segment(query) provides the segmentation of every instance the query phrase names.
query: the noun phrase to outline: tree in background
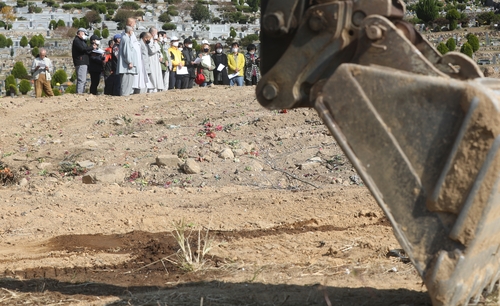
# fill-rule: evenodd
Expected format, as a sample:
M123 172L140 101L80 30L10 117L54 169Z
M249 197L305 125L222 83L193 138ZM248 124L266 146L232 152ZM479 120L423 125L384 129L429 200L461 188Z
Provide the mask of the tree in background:
M89 25L92 24L100 23L102 20L102 19L98 12L94 10L91 10L87 12L83 18Z
M39 49L38 47L34 47L31 52L31 53L34 57L38 57L39 53Z
M196 3L191 10L190 17L195 21L200 21L200 22L204 21L208 21L210 18L210 14L209 10L206 5L205 5L201 3Z
M475 52L479 50L479 40L477 36L471 33L466 36L468 42L472 48L473 52Z
M24 79L20 81L19 86L19 91L22 93L20 94L26 95L31 89L31 85L30 81Z
M11 72L11 75L18 79L28 79L29 77L28 73L23 63L19 61L14 64L14 65Z
M246 1L249 6L253 12L257 12L258 11L260 7L260 2L262 1L258 0L248 0Z
M167 13L172 16L178 16L179 14L179 13L176 6L172 5L171 5L167 7Z
M165 23L167 23L171 22L171 18L169 14L166 12L162 13L158 18L158 21Z
M123 2L121 6L122 9L132 10L136 10L140 9L140 5L138 3L130 1L131 2Z
M28 40L26 36L23 36L20 41L20 46L24 48L25 47L28 45Z
M449 30L454 30L456 29L458 24L458 20L461 18L461 14L455 9L451 9L447 12L446 17L446 18L449 22Z
M447 46L442 42L437 46L437 50L443 55L449 52L449 50Z
M32 48L37 47L43 47L45 43L45 39L42 34L40 34L32 36L29 42L29 44Z
M0 35L0 48L4 48L7 47L7 39L5 35L1 34Z
M118 23L118 29L124 29L126 22L127 18L130 18L135 16L135 12L131 10L122 9L118 9L116 12L116 13L112 20Z
M416 5L415 9L416 11L417 17L426 23L428 23L434 20L438 17L439 13L438 2L437 0L419 0L419 1Z
M17 85L15 79L16 78L12 75L8 75L5 81L5 87L7 95L8 95L12 94L10 93L17 94Z
M467 42L463 44L460 50L460 52L467 55L468 56L472 58L473 53L473 49L471 45Z
M109 37L109 32L108 28L104 28L102 31L102 33L101 33L103 38L105 38L105 39Z
M256 34L251 34L246 36L240 40L240 45L243 46L247 46L255 41L259 40L259 36Z
M77 18L73 18L73 20L72 27L77 29L81 27L80 24L80 20Z
M93 33L95 35L99 37L101 37L101 34L100 30L96 29L95 29Z
M10 6L5 6L1 9L0 14L2 15L2 19L6 24L6 26L7 28L12 25L12 22L15 21L16 17L14 13L13 8Z
M58 69L57 72L56 70L52 76L51 85L53 87L55 87L57 83L62 84L66 82L67 82L67 76L66 72L62 69Z
M66 23L62 20L60 18L57 22L57 27L66 27Z
M455 51L456 47L456 43L454 38L449 38L446 43L446 45L449 51L452 52L450 51Z
M13 45L13 40L11 38L7 38L6 43L6 47L12 47Z
M57 22L55 20L51 20L49 24L49 28L51 28L53 30L57 29Z
M178 27L174 24L170 23L166 23L162 25L162 29L166 31L171 30L176 30L177 28Z
M233 40L237 35L237 33L233 27L231 27L230 30L230 36Z

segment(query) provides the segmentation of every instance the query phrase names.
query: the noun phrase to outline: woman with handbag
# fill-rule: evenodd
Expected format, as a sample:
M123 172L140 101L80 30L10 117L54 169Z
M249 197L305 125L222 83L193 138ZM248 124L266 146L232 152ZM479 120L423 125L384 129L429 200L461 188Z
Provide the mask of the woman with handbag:
M50 59L46 57L46 51L43 47L39 51L39 56L33 61L31 70L33 78L35 85L35 92L36 98L42 97L42 91L49 97L54 96L51 86L50 82L51 78L50 73L52 71L53 67L52 63Z
M198 74L202 74L204 76L204 80L205 81L201 82L201 77L195 79L196 83L200 85L200 87L212 86L214 79L214 75L213 71L215 68L215 64L213 58L211 57L209 44L205 43L202 47L202 53L200 54L201 62L198 69Z

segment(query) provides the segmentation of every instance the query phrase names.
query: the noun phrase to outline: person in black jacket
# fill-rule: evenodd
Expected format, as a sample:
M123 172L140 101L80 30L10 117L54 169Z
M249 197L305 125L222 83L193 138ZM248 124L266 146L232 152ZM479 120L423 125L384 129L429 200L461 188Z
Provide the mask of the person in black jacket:
M214 85L230 85L230 81L228 75L228 62L227 55L223 52L223 48L221 43L217 43L215 46L216 52L212 56L213 59L215 64L215 68L213 72L214 74ZM221 64L225 66L220 70Z
M83 94L86 79L87 71L87 67L89 64L89 54L92 50L97 48L97 45L88 46L86 42L88 33L86 29L82 28L79 28L73 41L72 48L72 56L76 74L77 78L76 82L76 86L77 94Z
M114 43L110 51L109 49L108 61L105 65L105 75L107 66L109 75L105 79L105 89L104 93L110 95L116 96L120 96L120 76L117 72L118 57L121 38L121 34L116 34L113 38Z
M97 88L100 82L101 75L103 71L104 63L104 51L97 48L90 53L90 57L88 69L91 78L90 93L97 96ZM100 45L100 38L96 35L92 35L90 39L92 45Z
M191 39L187 37L184 41L184 48L182 52L188 72L188 77L184 79L183 80L181 88L182 89L189 88L187 89L193 88L195 77L196 79L196 69L198 65L193 62L196 60L196 55L194 50L193 49L193 44Z

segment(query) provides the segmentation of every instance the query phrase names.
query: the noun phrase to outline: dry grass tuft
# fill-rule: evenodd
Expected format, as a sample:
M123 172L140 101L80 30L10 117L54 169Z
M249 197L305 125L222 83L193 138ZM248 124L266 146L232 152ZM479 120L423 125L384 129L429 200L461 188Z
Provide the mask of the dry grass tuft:
M189 272L202 270L207 262L205 256L210 252L212 241L209 236L209 230L207 229L203 237L201 229L195 230L192 224L186 223L184 219L173 223L174 229L172 233L180 248L176 255L178 259L174 260L166 259L175 264L183 270ZM192 241L193 232L197 237L197 243L193 248Z

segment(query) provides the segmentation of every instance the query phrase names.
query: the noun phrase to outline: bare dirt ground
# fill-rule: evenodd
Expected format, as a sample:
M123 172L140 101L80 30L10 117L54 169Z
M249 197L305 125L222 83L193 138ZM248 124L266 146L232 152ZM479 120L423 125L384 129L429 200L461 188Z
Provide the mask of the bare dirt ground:
M83 96L66 95L49 99L21 98L0 98L0 169L3 173L0 190L0 305L392 305L431 305L426 290L413 266L387 254L389 250L399 248L391 227L356 173L314 111L305 109L280 112L264 110L254 98L254 88L215 87L127 97ZM200 244L209 241L211 247L200 263L184 264L178 257L180 246L171 233L182 219L189 229L202 230ZM99 176L91 173L107 168L115 176ZM192 249L197 249L198 235L196 231L190 236ZM189 159L192 175L179 166ZM16 175L11 181L6 168Z

